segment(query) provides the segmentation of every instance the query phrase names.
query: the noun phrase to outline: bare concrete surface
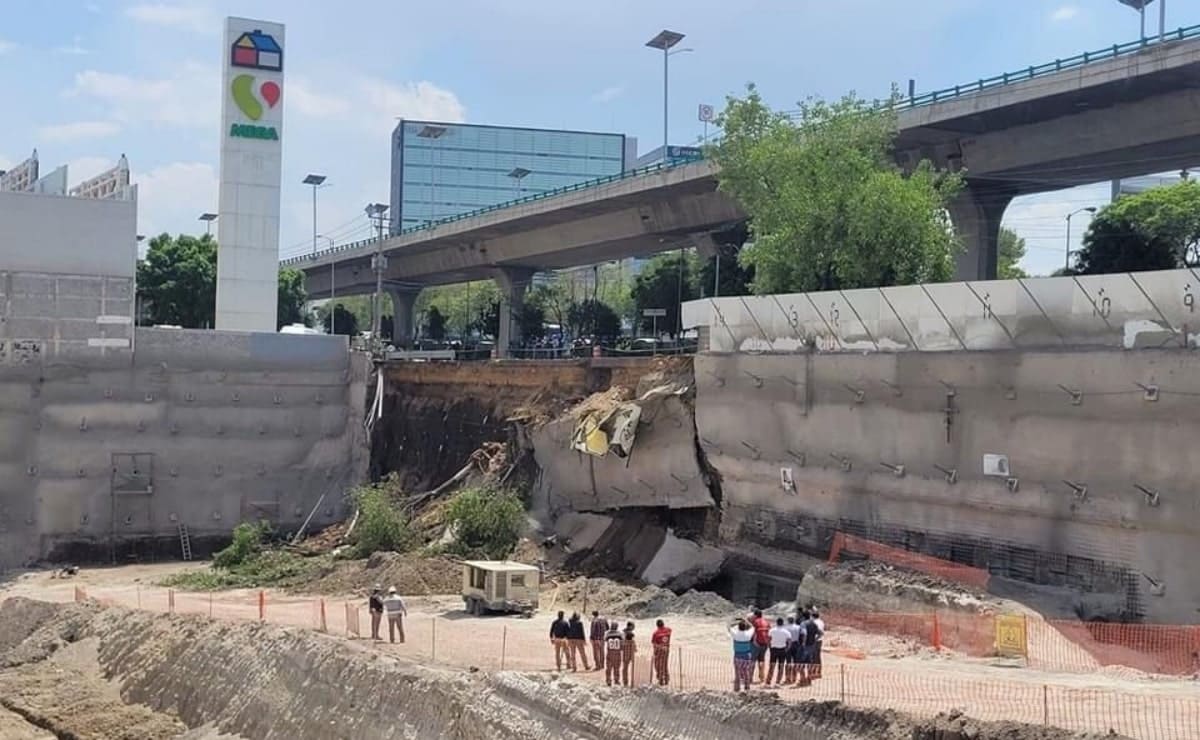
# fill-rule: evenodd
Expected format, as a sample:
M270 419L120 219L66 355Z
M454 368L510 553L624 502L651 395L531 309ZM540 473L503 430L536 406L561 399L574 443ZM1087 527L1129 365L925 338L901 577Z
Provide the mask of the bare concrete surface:
M312 739L337 738L565 738L734 739L787 737L805 740L1061 740L1092 737L1050 728L979 722L950 714L920 721L889 710L854 710L835 702L787 703L770 693L742 696L709 692L675 693L652 689L608 689L550 675L465 673L427 668L339 638L267 624L219 622L200 617L163 615L90 605L56 605L13 596L0 606L0 698L50 726L57 737L138 739L168 737L211 740L221 737Z

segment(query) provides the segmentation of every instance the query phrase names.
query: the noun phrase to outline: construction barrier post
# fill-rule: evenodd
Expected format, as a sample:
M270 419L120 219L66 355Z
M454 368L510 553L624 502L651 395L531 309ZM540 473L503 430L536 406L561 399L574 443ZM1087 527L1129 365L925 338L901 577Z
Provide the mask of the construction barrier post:
M208 615L210 619L213 617L213 596L212 592L209 592L208 599Z
M137 607L139 610L142 608L140 588L140 584L138 584L137 589Z
M323 598L319 600L320 616L320 631L327 632L326 604Z
M1045 726L1049 726L1049 712L1048 689L1048 685L1043 684L1043 723Z
M504 671L505 667L507 632L507 626L503 626L500 662L500 670Z
M432 624L431 635L431 662L436 662L436 617L431 619Z
M168 589L168 613L175 613L175 597L173 589Z
M839 665L840 671L840 701L844 704L846 700L846 676L845 663Z
M682 668L683 664L682 657L682 647L676 648L677 654L677 684L679 689L683 690L683 672Z
M936 651L940 651L942 648L942 638L939 618L936 610L933 614L932 625L932 646Z
M258 593L258 609L260 621L265 621L265 591L261 589Z

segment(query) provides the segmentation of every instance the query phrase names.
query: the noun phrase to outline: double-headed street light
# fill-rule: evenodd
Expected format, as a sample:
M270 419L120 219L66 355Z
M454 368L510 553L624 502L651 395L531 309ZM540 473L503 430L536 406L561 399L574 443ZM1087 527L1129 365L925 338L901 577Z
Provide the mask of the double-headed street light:
M206 235L211 237L211 228L212 222L218 218L218 214L209 212L205 212L199 216L199 220L206 223Z

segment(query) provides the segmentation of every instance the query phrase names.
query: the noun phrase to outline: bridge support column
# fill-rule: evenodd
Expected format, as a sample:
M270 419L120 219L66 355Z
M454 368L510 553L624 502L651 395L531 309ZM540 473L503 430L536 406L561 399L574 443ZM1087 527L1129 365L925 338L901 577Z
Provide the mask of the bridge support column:
M414 310L415 302L420 292L421 288L403 288L390 286L385 289L391 299L393 308L393 329L392 344L399 348L411 346L414 334Z
M957 255L955 279L960 281L994 279L997 275L999 235L1002 215L1015 195L1011 190L983 185L968 185L949 205L949 211L952 222L965 250Z
M522 329L519 318L521 316L526 292L536 271L530 268L512 267L497 267L493 276L501 292L498 335L496 343L497 355L501 357L509 357L511 348L522 341Z

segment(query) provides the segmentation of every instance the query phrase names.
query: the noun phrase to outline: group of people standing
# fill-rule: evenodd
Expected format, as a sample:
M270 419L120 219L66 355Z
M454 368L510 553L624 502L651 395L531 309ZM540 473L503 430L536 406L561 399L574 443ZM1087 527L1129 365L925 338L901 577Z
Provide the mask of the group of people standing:
M607 620L596 611L592 611L592 620L586 633L581 616L576 612L568 619L563 611L559 611L550 628L549 636L555 652L556 669L561 672L564 666L575 672L581 663L584 671L604 670L607 685L632 686L633 661L638 653L634 622L628 620L623 630L617 621ZM669 658L671 631L660 618L651 639L653 680L660 685L666 686L669 682ZM589 665L585 644L591 643L594 668Z
M809 686L812 681L821 677L821 649L825 632L825 624L816 608L809 607L798 612L797 616L779 617L772 622L758 609L748 618L740 618L728 629L733 642L734 692L748 690L754 681L754 666L757 665L758 682L764 686L779 685Z

